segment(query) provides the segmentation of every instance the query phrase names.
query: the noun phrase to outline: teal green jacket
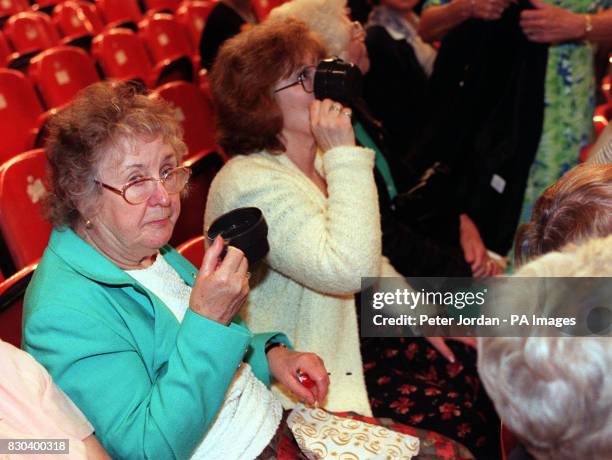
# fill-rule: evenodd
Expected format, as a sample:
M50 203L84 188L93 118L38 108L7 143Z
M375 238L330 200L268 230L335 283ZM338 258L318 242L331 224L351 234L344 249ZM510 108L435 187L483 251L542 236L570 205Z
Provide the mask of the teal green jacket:
M157 297L70 230L53 230L50 241L26 293L24 311L24 348L46 367L56 382L88 417L103 445L113 458L132 459L151 458L155 459L188 458L199 443L216 417L233 376L242 361L248 362L259 379L269 386L270 376L264 349L267 340L288 343L283 334L252 334L239 318L226 327L188 310L181 324ZM193 285L196 268L168 245L160 253L189 285Z

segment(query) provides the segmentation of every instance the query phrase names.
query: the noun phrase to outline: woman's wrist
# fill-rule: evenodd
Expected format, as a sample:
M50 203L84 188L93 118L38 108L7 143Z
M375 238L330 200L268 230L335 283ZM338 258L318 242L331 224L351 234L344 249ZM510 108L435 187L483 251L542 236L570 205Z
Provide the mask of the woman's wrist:
M268 353L274 349L279 348L287 348L285 344L281 342L274 342L266 344L264 350L267 357L268 355Z
M592 16L589 14L585 14L583 15L584 21L584 30L582 38L587 41L593 30Z

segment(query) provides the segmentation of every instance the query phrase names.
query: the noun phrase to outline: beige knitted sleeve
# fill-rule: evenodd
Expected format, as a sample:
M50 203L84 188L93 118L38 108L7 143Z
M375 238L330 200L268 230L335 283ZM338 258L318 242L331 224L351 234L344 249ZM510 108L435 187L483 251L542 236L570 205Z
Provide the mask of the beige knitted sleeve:
M205 221L206 225L223 213L241 206L256 206L262 210L269 226L269 240L271 249L267 262L273 269L314 290L328 294L345 295L360 291L361 276L378 276L381 265L381 235L377 193L373 175L374 154L371 150L358 147L336 147L323 155L323 167L327 182L328 198L324 197L296 168L289 168L261 158L244 157L229 162L214 180L208 198Z

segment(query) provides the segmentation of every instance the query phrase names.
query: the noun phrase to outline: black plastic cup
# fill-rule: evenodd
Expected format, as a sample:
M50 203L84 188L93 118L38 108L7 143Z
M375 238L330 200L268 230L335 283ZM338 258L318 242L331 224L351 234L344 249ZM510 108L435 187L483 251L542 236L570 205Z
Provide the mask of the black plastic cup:
M360 99L362 91L362 76L361 72L357 66L351 63L346 62L338 58L330 58L320 61L316 68L314 78L314 93L316 99L321 100L327 98L341 103L346 106L352 106L354 102Z
M233 246L241 250L247 258L250 265L252 265L265 257L269 251L269 246L267 238L268 230L267 224L261 210L255 207L246 207L233 210L219 217L212 222L205 234L207 245L209 247L217 236L221 236L224 241L224 249L220 257L223 258L227 251L227 246Z

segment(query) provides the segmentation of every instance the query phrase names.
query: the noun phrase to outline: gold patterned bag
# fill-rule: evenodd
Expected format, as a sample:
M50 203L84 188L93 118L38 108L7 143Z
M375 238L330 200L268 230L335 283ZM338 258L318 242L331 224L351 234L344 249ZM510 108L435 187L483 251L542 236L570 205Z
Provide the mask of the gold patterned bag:
M310 408L298 403L288 417L287 422L301 450L309 460L330 459L356 460L391 459L409 460L419 452L419 439L409 435L393 431L385 427L373 425L360 421L334 415L317 408Z

